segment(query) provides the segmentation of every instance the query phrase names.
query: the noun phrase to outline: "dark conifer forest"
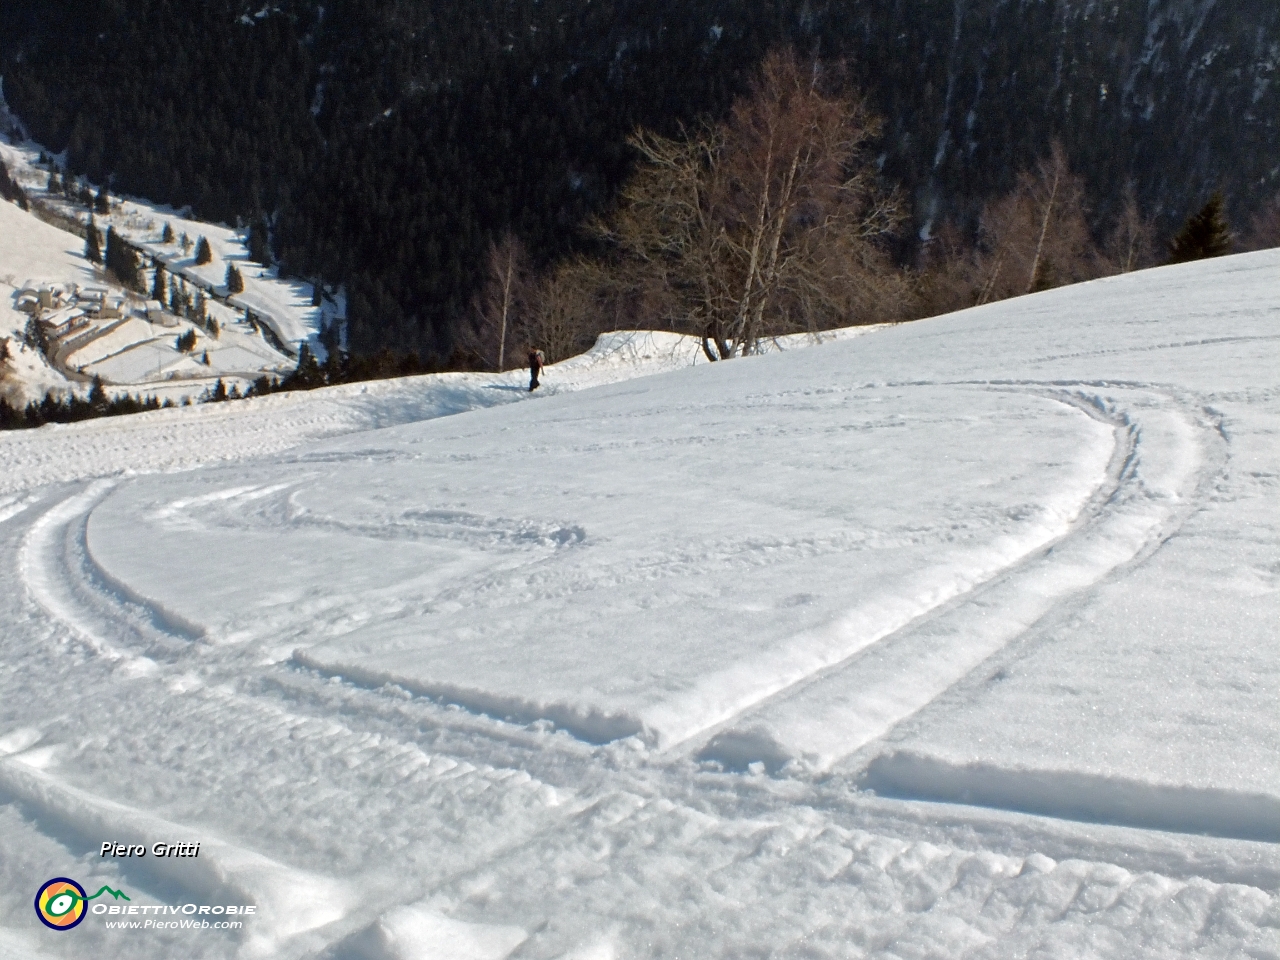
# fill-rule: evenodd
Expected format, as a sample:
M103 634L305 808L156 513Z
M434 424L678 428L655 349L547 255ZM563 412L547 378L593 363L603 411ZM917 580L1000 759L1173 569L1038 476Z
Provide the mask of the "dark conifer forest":
M911 220L897 256L909 260L918 238L946 220L972 231L985 201L1006 189L1057 137L1090 190L1094 228L1116 214L1127 182L1166 237L1219 190L1231 220L1245 221L1280 189L1280 94L1273 79L1280 38L1280 9L1269 0L1154 0L1140 4L1021 0L403 0L7 0L0 24L0 70L6 100L34 138L66 156L67 170L118 192L185 207L210 220L251 225L255 256L276 258L284 272L347 289L350 346L357 354L416 353L423 358L448 356L478 286L490 241L511 230L541 267L592 245L585 221L608 212L634 161L625 139L639 124L669 136L700 116L721 117L768 50L789 44L804 55L849 60L849 76L885 119L880 171L904 193Z

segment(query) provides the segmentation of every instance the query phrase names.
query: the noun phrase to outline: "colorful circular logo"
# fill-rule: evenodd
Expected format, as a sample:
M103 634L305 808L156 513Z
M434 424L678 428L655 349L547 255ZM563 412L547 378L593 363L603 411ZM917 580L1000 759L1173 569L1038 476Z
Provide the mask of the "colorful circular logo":
M80 884L68 878L55 878L46 882L37 893L35 900L35 909L41 921L48 927L55 930L68 930L79 924L83 919L86 912L86 892Z

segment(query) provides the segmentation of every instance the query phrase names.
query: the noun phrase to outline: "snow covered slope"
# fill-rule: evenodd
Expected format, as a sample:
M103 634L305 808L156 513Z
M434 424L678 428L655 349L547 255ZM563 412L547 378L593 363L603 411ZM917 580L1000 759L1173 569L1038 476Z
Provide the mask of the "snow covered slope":
M19 286L30 280L69 282L85 285L95 282L90 266L83 256L83 242L73 235L40 222L11 203L0 201L0 339L9 340L10 361L0 365L0 397L16 404L25 404L27 400L40 397L49 389L67 389L70 385L66 378L51 368L42 353L23 344L23 335L30 316L17 309L16 298Z
M216 333L171 315L158 324L135 318L122 325L110 319L94 325L91 349L58 352L54 369L29 349L10 367L7 378L11 403L40 398L49 389L83 388L96 374L119 392L144 393L167 399L196 398L219 378L243 388L263 373L274 374L292 368L294 358L279 351L246 317L246 310L294 352L305 342L323 358L317 337L323 324L341 311L339 302L313 308L311 285L278 277L277 271L248 261L244 231L196 221L140 200L115 200L109 212L96 214L97 225L104 234L110 226L176 277L208 294L207 315L219 325ZM0 337L15 337L15 348L29 317L16 309L13 288L28 280L106 286L105 275L84 259L84 241L6 203L0 209ZM47 190L48 172L36 163L41 151L35 143L10 144L0 135L0 158L36 204L64 219L58 222L88 221L84 205ZM239 268L245 289L229 296L223 283L231 263ZM200 236L207 238L214 259L206 265L195 264L195 243ZM189 353L179 350L176 339L187 331L197 334L196 348ZM0 127L12 122L0 98ZM128 308L143 312L144 298L134 297ZM142 274L149 290L155 274L145 268ZM165 225L173 231L173 241L163 242Z
M171 326L151 322L138 315L85 320L85 326L53 340L48 358L22 341L30 315L18 309L18 288L27 284L74 284L108 290L123 299L123 289L109 286L104 275L83 257L84 242L74 235L51 226L8 202L0 204L0 337L10 340L11 360L3 370L0 394L18 407L50 390L85 389L96 374L116 392L151 394L176 401L184 396L194 399L220 377L244 387L262 373L288 370L293 362L271 346L243 320L243 315L223 304L211 303L209 311L222 327L218 336L177 317L166 317ZM190 330L197 336L195 351L185 353L178 348L177 338ZM125 309L142 311L145 302L134 296Z
M0 437L0 605L0 882L0 946L27 955L369 957L1260 957L1280 955L1280 498L1280 250L1103 280L805 349L710 366L680 339L622 334L547 372L548 391L529 397L517 375L416 378ZM35 888L54 875L126 889L136 905L255 903L240 929L114 929L98 914L67 934L40 930L30 908ZM187 862L99 857L101 842L202 841L202 856Z

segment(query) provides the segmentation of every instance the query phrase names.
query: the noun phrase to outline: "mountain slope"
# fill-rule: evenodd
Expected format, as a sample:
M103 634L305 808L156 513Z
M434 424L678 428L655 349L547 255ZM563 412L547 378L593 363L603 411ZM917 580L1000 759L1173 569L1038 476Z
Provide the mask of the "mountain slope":
M531 396L509 377L458 374L141 416L5 438L0 506L0 656L0 878L0 942L28 950L32 889L54 874L126 889L136 905L252 903L240 929L119 931L94 914L72 935L34 938L46 954L417 958L435 953L497 958L787 955L897 957L1229 957L1280 952L1280 770L1276 769L1280 513L1278 252L1270 251L1102 280L787 353L677 369L647 345L631 356L668 372L581 392ZM100 858L101 839L201 841L197 859ZM246 428L268 416L298 428L311 411L320 442L263 447ZM465 392L522 401L431 420ZM583 383L639 367L598 357L578 361Z
M282 2L263 7L234 0L205 3L153 0L123 6L97 1L72 18L67 2L17 1L3 64L6 95L37 139L67 153L71 169L161 203L192 204L200 216L225 221L274 213L274 241L288 272L348 285L352 343L361 352L387 347L447 355L475 287L487 240L510 226L544 264L583 243L574 229L610 204L632 161L623 140L638 123L669 132L700 114L721 115L766 50L781 43L852 61L851 74L887 118L883 170L910 197L916 230L953 218L971 224L985 199L1004 189L1059 136L1092 190L1099 222L1115 212L1127 180L1166 233L1221 186L1240 225L1276 190L1280 10L1263 0L1160 0L1139 4L1027 0L878 0L857 4L792 0L753 4L706 0L678 5L650 0L485 0L481 3Z

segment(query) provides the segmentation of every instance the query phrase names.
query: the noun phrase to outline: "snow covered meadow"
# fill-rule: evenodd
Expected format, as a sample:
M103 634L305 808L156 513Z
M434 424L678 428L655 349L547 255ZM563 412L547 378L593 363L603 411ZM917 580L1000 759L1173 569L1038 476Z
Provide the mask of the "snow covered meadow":
M449 374L107 420L0 436L0 889L0 956L428 958L871 957L1280 957L1280 250L1117 277L804 348L710 366L680 339L622 334L547 372L547 389L530 398L516 375ZM97 913L66 933L40 928L30 898L50 876L126 890L135 906L240 902L258 906L237 930L114 929ZM104 843L202 842L198 859L101 858Z

